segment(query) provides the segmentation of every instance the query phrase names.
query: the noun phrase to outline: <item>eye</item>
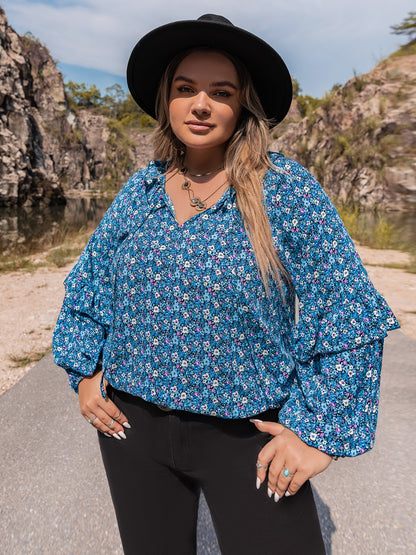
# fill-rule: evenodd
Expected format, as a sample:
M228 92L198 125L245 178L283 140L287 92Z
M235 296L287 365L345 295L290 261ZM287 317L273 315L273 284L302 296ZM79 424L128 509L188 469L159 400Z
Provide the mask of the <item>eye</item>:
M192 93L193 91L191 87L187 85L183 85L178 87L178 91L181 92L188 93Z
M225 90L219 90L221 91L217 91L214 93L216 96L225 97L230 97L231 95L231 93Z

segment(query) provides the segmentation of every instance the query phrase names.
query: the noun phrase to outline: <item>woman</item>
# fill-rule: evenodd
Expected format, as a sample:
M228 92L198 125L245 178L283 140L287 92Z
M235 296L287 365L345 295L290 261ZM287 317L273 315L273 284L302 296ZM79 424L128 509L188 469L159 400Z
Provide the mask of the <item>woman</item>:
M67 370L85 419L96 427L125 552L149 554L170 553L183 555L195 552L198 499L202 488L210 509L221 550L224 554L325 553L309 479L327 468L334 456L357 456L374 444L383 338L399 324L371 282L331 202L313 177L297 163L268 150L269 128L284 118L291 103L291 80L284 62L269 45L220 16L206 15L197 20L177 22L155 29L135 45L128 66L128 85L136 102L159 122L155 135L155 160L132 177L114 201L67 279L65 300L54 332L55 362ZM295 296L299 298L298 323L295 319Z

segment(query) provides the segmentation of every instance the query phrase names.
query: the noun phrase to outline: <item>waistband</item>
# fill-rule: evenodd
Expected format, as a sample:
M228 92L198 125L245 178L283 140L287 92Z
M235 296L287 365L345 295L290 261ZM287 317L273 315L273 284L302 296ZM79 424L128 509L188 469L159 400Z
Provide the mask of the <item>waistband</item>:
M252 418L257 418L261 420L278 422L278 418L280 407L272 407L260 413L240 418L224 418L220 416L198 413L169 407L146 400L139 396L131 394L125 391L119 390L108 384L107 389L107 393L111 400L115 395L128 402L141 406L154 414L164 415L175 414L185 419L206 420L212 421L217 420L223 422L247 421Z

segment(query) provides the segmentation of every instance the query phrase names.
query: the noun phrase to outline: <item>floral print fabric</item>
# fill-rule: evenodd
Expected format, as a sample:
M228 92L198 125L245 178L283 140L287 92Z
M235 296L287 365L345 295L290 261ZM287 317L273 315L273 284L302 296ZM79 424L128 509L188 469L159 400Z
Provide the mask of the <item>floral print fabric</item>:
M75 391L82 377L92 374L101 363L104 377L116 388L169 407L226 418L243 418L280 406L279 420L307 443L331 454L356 456L373 446L377 414L383 337L399 325L383 298L374 288L335 209L318 183L302 166L276 153L269 153L275 169L270 169L264 179L264 201L276 249L294 287L284 286L282 291L270 280L271 295L267 298L232 186L226 190L218 203L179 226L175 219L173 203L164 189L164 166L153 160L147 168L136 173L124 186L99 225L74 268L65 280L66 296L54 331L53 348L56 363L66 369ZM295 323L295 292L299 300L299 321Z

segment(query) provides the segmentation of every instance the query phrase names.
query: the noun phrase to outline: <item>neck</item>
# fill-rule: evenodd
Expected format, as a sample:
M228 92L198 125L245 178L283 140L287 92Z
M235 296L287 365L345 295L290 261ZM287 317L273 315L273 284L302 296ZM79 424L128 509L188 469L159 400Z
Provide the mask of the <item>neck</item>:
M184 166L192 173L200 173L209 172L221 167L224 162L224 148L217 148L208 150L194 150L187 148L184 160Z

